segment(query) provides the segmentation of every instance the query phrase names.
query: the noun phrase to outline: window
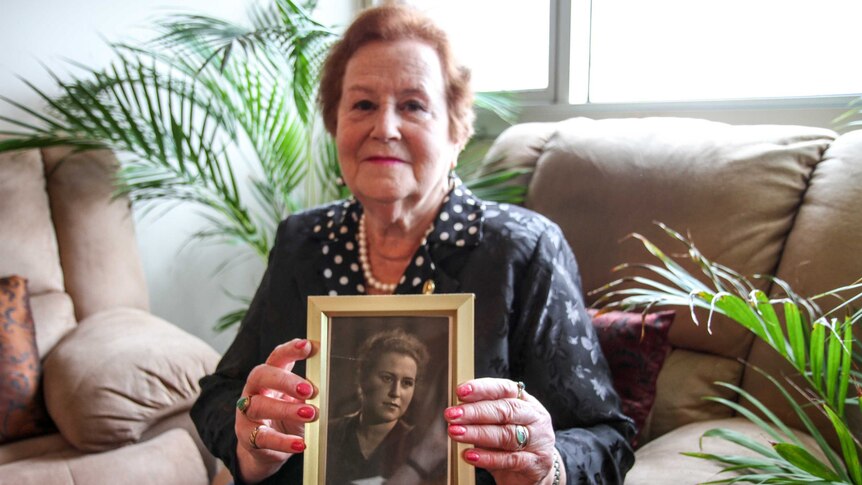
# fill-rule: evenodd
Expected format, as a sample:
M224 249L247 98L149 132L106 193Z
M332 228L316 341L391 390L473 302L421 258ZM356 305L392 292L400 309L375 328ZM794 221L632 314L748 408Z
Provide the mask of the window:
M464 60L473 70L477 90L515 90L528 92L528 98L561 105L574 104L643 103L862 94L862 64L856 54L856 25L862 16L862 2L855 0L441 0L416 0L409 2L424 9L450 32Z

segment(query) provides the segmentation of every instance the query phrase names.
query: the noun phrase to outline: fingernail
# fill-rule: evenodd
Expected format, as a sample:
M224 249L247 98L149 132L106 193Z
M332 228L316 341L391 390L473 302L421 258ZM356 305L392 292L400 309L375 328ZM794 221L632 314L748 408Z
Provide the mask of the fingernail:
M305 419L310 419L314 417L315 413L314 409L310 407L304 406L306 407L302 407L297 411L297 415Z
M464 453L464 457L467 461L474 462L478 462L480 457L478 453L472 450L469 450Z
M306 446L304 442L302 441L293 441L290 446L293 451L297 452L301 452L305 450Z
M451 407L447 408L444 414L447 419L456 419L461 417L464 413L463 409L459 407Z
M304 349L307 343L307 340L303 339L302 339L295 343L295 348L298 349Z
M453 426L449 426L449 434L453 435L454 436L461 436L465 434L467 429L463 426L455 425L451 425Z
M304 382L297 384L296 389L297 393L301 395L302 396L309 396L311 395L313 391L313 387L309 384Z
M471 394L473 391L472 385L466 384L459 386L456 391L457 395L462 398L467 396Z

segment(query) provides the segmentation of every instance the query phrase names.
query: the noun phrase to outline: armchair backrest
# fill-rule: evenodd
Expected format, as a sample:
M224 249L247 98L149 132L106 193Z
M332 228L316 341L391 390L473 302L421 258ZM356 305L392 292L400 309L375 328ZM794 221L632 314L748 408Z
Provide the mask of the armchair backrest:
M113 177L117 168L116 159L107 151L76 153L66 147L43 150L29 150L0 154L0 276L17 274L28 278L39 352L43 358L64 335L82 319L100 311L121 306L148 310L148 292L135 238L128 198L113 198Z

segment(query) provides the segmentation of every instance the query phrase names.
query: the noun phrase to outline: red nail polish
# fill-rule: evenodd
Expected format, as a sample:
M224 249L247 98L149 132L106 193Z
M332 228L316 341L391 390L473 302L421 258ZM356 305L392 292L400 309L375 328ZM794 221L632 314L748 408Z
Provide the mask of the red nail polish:
M297 412L298 416L304 419L310 419L314 417L315 413L314 409L310 407L304 406L306 407L301 407Z
M473 391L472 385L466 384L465 385L459 386L456 391L459 397L463 398L471 394Z
M301 396L307 397L311 395L313 391L313 387L307 383L303 382L296 385L296 391Z
M307 340L303 339L295 343L295 348L298 349L304 349L307 343Z
M449 433L454 436L461 436L465 434L467 429L463 426L455 425L451 425L453 426L449 426Z
M459 407L451 407L446 410L444 414L447 419L456 419L461 417L464 413L463 409Z
M464 453L464 457L467 461L472 462L478 462L480 457L478 453L477 452L472 450L469 450Z
M302 441L294 441L290 446L293 451L296 452L301 452L305 450L306 446L304 442Z

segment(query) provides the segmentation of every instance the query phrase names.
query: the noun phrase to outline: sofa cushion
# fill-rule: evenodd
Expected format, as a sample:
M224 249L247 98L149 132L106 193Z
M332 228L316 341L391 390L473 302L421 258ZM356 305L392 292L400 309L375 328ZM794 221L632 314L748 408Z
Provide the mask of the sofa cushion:
M36 342L35 330L30 305L26 279L19 276L0 277L0 444L52 431L53 427L46 412L41 390L41 364Z
M601 313L591 308L589 312L603 351L612 373L614 386L620 396L623 411L634 420L639 430L643 429L655 399L657 378L670 348L668 336L675 312L669 311L649 314L645 316L640 313L613 311Z
M138 309L121 308L98 313L80 322L77 328L59 343L44 362L45 395L48 409L63 436L75 447L83 451L101 451L139 441L145 430L157 421L190 407L199 392L198 380L215 368L219 356L207 344L159 318Z
M0 276L16 274L26 276L29 282L29 289L32 294L40 294L47 291L63 291L63 274L61 269L55 232L52 222L42 160L37 150L0 153L0 220L2 224L2 236L0 240Z
M5 483L13 483L17 485L60 485L121 483L125 485L208 485L207 472L193 440L185 430L175 429L161 434L151 440L134 445L120 448L105 453L85 454L72 448L10 463L0 466L0 475Z
M706 438L701 441L701 437L706 431L716 428L726 428L759 440L763 444L769 444L769 437L758 426L743 418L736 417L724 419L699 422L683 426L645 445L637 451L635 465L626 476L625 485L694 485L731 477L731 474L718 474L723 467L711 461L681 455L682 452L701 452L719 454L731 454L743 456L753 456L753 452L719 438ZM811 448L816 450L816 444L811 437L801 432L795 432L802 442Z

